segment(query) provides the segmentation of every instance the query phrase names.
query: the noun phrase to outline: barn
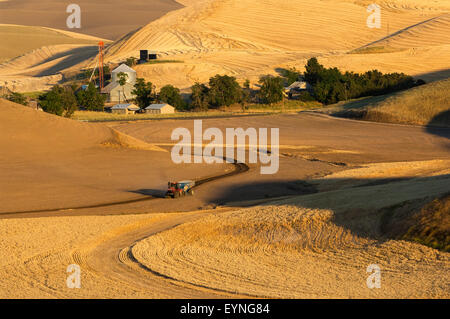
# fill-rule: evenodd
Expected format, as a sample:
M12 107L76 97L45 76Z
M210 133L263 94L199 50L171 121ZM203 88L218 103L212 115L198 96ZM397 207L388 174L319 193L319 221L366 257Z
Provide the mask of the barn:
M166 103L162 103L164 104L152 104L145 108L146 113L153 114L171 114L175 113L175 108L172 106Z
M116 102L127 101L136 97L132 92L134 90L134 86L136 82L136 71L124 64L122 64L111 72L111 83L105 87L102 91L103 94L108 94L108 102ZM127 77L125 85L121 86L118 81L119 81L119 73L123 73L127 74Z

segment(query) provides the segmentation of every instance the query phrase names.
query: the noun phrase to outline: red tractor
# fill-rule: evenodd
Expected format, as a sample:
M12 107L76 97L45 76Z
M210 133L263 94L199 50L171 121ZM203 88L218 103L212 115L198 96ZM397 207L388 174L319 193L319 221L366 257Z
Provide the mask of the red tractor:
M166 197L176 198L181 197L187 195L193 195L194 193L193 187L195 186L195 182L193 181L182 181L180 182L169 182L168 185L168 189L166 193Z

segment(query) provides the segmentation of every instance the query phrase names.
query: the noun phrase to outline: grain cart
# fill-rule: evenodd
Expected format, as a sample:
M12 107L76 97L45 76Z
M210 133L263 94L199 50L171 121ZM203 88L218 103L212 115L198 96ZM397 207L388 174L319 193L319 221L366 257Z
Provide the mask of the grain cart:
M168 185L168 189L166 193L166 197L178 198L179 197L185 196L186 194L191 195L195 194L194 193L193 187L195 186L195 182L189 180L187 181L173 182L169 182Z

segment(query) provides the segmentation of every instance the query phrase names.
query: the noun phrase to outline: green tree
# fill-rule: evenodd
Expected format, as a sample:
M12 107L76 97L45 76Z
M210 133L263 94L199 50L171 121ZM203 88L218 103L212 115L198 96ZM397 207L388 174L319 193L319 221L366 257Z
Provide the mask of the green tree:
M78 105L84 107L90 111L103 111L105 102L106 101L106 97L99 93L92 81L88 86L86 90L82 90L78 91L77 96L76 94Z
M209 105L209 89L206 85L198 83L195 83L191 88L192 93L191 96L191 108L197 110L207 110Z
M134 57L129 57L128 59L127 57L125 64L130 67L132 67L136 65L137 61L138 60Z
M238 83L235 77L217 75L209 79L209 86L209 94L211 105L215 107L225 106L229 106L242 100L242 89Z
M243 111L247 110L246 109L246 103L250 103L251 97L251 93L250 82L247 78L243 84L242 94L241 105Z
M318 101L326 104L330 104L345 100L367 96L385 94L396 91L410 88L420 84L422 82L417 82L411 77L401 73L397 73L383 74L377 70L373 70L360 74L349 72L342 73L338 68L326 68L319 64L316 58L311 58L306 65L305 80L313 86L314 96Z
M124 98L124 100L126 100L125 91L124 92L124 87L127 82L128 76L128 74L123 72L121 72L117 74L117 78L116 82L121 86ZM119 104L120 102L120 93L119 95Z
M50 113L61 116L67 117L71 117L76 109L77 104L77 100L73 91L70 87L62 87L56 84L50 91L45 93L39 97L40 105L44 111Z
M282 72L283 77L287 78L286 79L287 85L288 86L297 81L299 81L301 74L296 68L292 68L288 69L284 69Z
M309 84L314 86L316 83L323 79L324 67L320 64L318 62L317 58L313 57L307 61L307 63L305 67L306 71L304 75L305 79Z
M133 89L132 94L136 96L135 101L138 106L142 109L143 109L149 106L154 99L153 92L153 86L151 82L147 82L142 78L138 78L134 86L134 91Z
M12 102L19 104L26 105L24 106L28 105L27 99L24 95L17 92L13 92L6 96L6 99Z
M180 90L171 85L167 85L160 89L159 98L160 100L173 106L178 110L183 110L187 108L186 102L183 99L180 93Z
M259 83L261 84L261 88L259 94L261 100L265 103L272 104L283 100L284 79L280 77L276 77L268 75L260 77Z

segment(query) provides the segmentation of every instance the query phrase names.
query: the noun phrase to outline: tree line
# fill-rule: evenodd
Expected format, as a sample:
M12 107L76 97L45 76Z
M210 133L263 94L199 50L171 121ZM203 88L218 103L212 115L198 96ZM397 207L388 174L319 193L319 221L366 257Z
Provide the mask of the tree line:
M390 73L384 74L377 70L372 70L361 74L352 72L347 72L343 73L337 68L326 68L318 62L316 58L310 58L305 67L304 79L312 86L313 96L316 100L324 104L332 104L337 102L361 97L386 94L401 90L407 89L426 83L422 80L414 80L412 77L402 73Z
M208 83L196 83L192 86L190 95L183 97L179 89L171 85L165 85L157 92L156 87L150 82L142 78L137 78L132 94L136 96L134 102L142 109L153 103L167 103L173 106L179 111L204 111L239 104L244 108L250 103L259 104L273 104L283 100L285 87L300 79L304 80L310 84L310 90L300 93L300 99L304 101L318 101L324 104L332 104L340 101L367 96L385 94L423 84L422 80L415 80L410 76L400 73L390 73L384 74L375 69L361 74L352 72L342 72L337 68L326 68L318 62L317 58L312 58L307 61L304 74L293 68L281 71L281 76L262 75L257 84L258 89L251 89L249 79L240 85L235 77L226 75L216 75L210 78ZM104 111L106 97L100 93L92 82L83 90L75 85L69 86L61 86L57 85L39 97L39 103L44 111L69 118L79 106L91 111ZM8 99L24 104L24 99L17 93L12 93ZM127 79L119 75L119 84L123 86Z

